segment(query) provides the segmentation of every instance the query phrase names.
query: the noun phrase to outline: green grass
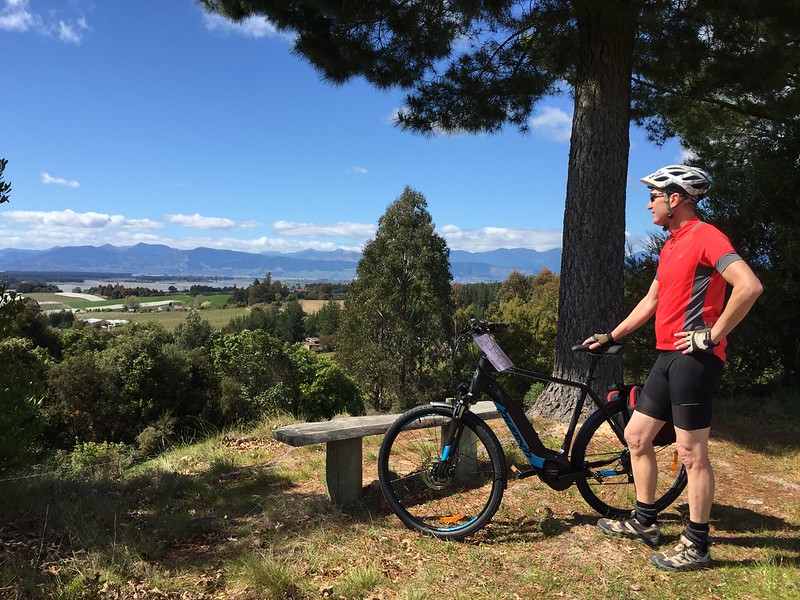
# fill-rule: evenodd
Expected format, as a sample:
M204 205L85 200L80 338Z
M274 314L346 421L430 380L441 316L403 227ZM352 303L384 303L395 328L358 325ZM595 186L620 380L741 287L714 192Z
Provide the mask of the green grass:
M113 320L126 320L132 322L156 322L161 324L169 331L173 331L178 324L184 322L190 311L138 312L105 311L101 312L90 311L76 316L81 319L99 318ZM209 322L215 329L220 329L229 324L232 318L247 315L247 308L223 308L221 309L210 309L201 311L201 317Z
M135 312L108 309L112 306L120 306L125 300L105 300L94 302L88 300L51 294L38 293L26 295L42 303L43 310L78 310L77 318L84 320L98 318L113 320L124 320L132 322L156 322L161 324L169 331L173 331L177 325L185 321L190 311L160 311L155 307L149 308L145 306ZM231 294L204 294L205 300L211 303L210 308L202 309L201 317L217 329L221 329L230 323L233 318L248 315L249 308L224 308ZM152 302L180 301L185 307L194 307L195 297L183 294L172 294L167 296L139 297L140 304ZM302 300L301 304L308 315L317 311L324 301ZM325 354L330 357L333 353Z
M209 598L393 598L413 600L432 598L478 599L561 598L606 600L610 598L683 599L711 598L792 599L800 597L800 502L800 444L795 436L784 439L785 433L799 430L795 394L721 407L719 428L712 438L711 451L717 477L717 496L712 518L714 569L701 573L669 574L655 569L648 560L651 549L634 541L603 536L594 525L597 518L573 489L558 493L535 479L511 480L499 512L488 527L464 542L444 542L409 531L388 511L373 481L379 436L365 439L364 490L361 504L345 511L332 506L325 496L324 445L295 449L271 440L272 429L291 420L288 416L274 418L247 430L225 432L195 444L182 446L127 470L120 480L87 479L38 471L25 478L4 480L0 489L0 597L19 598L161 597L154 590L176 597ZM661 516L667 548L681 533L687 509L685 494ZM783 415L778 419L760 418L757 435L750 425L759 408ZM782 439L763 452L757 440Z

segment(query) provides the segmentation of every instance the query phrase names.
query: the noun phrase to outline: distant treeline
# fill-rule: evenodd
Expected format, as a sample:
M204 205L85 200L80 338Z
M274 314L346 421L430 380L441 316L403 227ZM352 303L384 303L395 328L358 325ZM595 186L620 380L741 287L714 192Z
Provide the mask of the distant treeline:
M250 286L230 289L231 297L228 302L230 306L250 306L258 304L267 304L296 299L319 300L326 300L343 299L346 295L349 283L328 283L330 282L297 284L290 286L278 280L272 280L271 273L267 273L262 281L256 278Z
M94 286L85 290L84 293L100 296L110 299L124 299L130 296L142 297L163 296L171 292L166 292L159 290L140 286L136 287L127 287L120 284L106 284L104 285Z
M58 293L62 291L58 286L38 281L21 281L23 282L16 283L14 287L18 293L26 294L37 293Z

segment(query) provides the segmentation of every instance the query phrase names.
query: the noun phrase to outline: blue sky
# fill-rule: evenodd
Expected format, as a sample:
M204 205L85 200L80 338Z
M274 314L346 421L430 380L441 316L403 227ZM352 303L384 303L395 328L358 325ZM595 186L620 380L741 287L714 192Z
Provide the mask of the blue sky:
M337 88L326 83L306 62L291 53L291 40L260 19L237 25L206 14L194 1L0 0L0 156L10 160L3 178L12 184L11 203L0 205L0 247L33 248L74 245L161 243L179 248L212 247L254 252L344 248L359 249L373 236L379 217L407 185L424 194L436 227L452 249L479 251L511 246L546 250L560 246L572 109L569 97L541 101L525 136L510 128L497 135L444 135L431 138L400 131L391 122L405 95L400 91L379 91L358 79ZM682 150L675 141L660 149L648 142L642 132L632 128L626 229L632 243L653 231L644 188L637 180L663 165L682 161Z

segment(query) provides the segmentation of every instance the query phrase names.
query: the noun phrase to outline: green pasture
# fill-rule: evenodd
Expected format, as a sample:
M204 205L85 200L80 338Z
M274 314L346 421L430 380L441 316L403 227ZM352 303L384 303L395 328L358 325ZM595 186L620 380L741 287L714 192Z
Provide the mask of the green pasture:
M106 311L89 311L75 316L80 319L99 318L113 320L121 319L131 322L156 322L162 325L169 331L173 331L178 324L184 322L191 311L160 311L138 312ZM233 308L215 309L202 309L200 313L202 318L210 323L216 329L220 329L227 325L235 317L247 315L248 309L244 308Z
M125 299L109 299L94 301L82 298L46 293L24 294L37 301L46 310L57 309L59 304L63 307L78 310L88 310L123 304ZM188 307L192 307L195 302L195 297L187 294L171 294L162 296L147 296L137 298L142 305L152 302L179 302ZM219 294L203 294L204 300L209 302L216 307L223 307L230 298L230 294L223 293Z
M162 324L168 331L172 331L180 323L184 322L191 311L159 311L157 306L147 307L146 304L152 302L179 302L190 309L195 303L195 297L187 294L173 294L162 296L142 297L138 298L141 308L138 312L107 309L112 306L119 306L125 302L120 299L111 299L96 301L48 293L25 294L26 296L36 300L44 311L61 310L75 310L77 318L85 320L93 318L100 318L112 320L126 320L132 322L143 322L154 321ZM213 327L220 329L229 323L232 318L247 314L248 308L224 308L231 294L203 294L204 301L210 302L211 306L201 311L202 318L210 322Z

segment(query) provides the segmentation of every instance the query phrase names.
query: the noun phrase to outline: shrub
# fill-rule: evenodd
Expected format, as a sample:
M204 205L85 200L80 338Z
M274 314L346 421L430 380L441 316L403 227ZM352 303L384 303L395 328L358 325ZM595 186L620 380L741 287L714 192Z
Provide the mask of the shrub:
M42 428L42 421L39 408L46 389L46 377L47 355L45 349L35 348L31 340L20 338L10 338L0 341L0 419L0 472L17 467L25 462L36 450L35 446Z
M124 471L133 464L135 455L133 449L124 443L94 442L84 442L77 444L70 455L69 462L69 467L72 474L82 478L94 480L101 479L120 479Z

